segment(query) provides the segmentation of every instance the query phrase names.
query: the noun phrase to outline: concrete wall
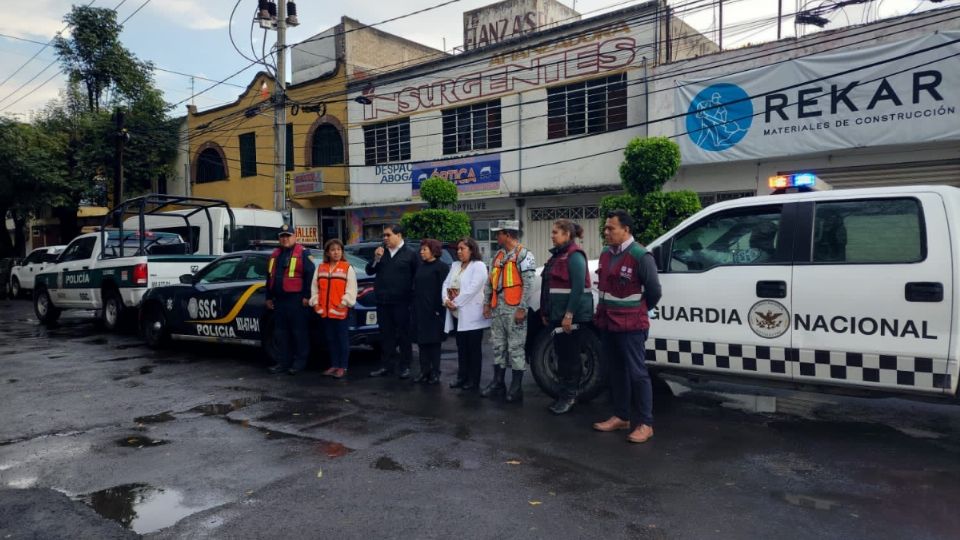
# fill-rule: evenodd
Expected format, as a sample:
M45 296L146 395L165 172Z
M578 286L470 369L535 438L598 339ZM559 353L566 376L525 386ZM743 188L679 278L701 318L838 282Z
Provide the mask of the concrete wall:
M420 63L444 57L445 52L372 28L355 29L365 26L358 21L343 16L342 24L345 34L345 44L347 63L347 76L349 80L360 80L382 73L405 68Z
M470 155L499 156L501 172L500 195L513 196L613 186L619 183L617 172L625 142L646 132L640 125L645 117L642 79L645 53L652 57L655 24L642 12L634 11L629 15L643 22L636 24L602 19L591 26L587 20L564 33L558 31L541 38L534 36L520 45L487 49L448 60L449 64L435 63L378 81L371 105L361 105L352 100L363 91L359 85L351 87L349 106L352 174L351 201L353 205L373 205L411 199L410 171L414 162ZM628 125L639 126L620 131L593 135L587 139L547 140L547 87L623 72L627 72L628 102ZM500 150L443 156L441 109L500 98L501 102L502 146ZM366 167L355 167L364 163L363 124L410 117L411 161ZM519 153L517 147L528 147Z
M498 44L504 41L580 20L580 13L554 0L506 0L463 13L463 50L468 51Z

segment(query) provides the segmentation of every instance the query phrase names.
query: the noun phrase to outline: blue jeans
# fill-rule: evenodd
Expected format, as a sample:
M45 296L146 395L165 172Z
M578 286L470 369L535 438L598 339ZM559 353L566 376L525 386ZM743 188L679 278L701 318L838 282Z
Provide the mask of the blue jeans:
M350 351L349 336L348 332L349 328L349 315L347 319L339 319L323 318L323 325L331 360L331 367L338 368L347 369Z
M633 429L645 424L652 427L653 421L652 408L653 396L651 380L645 362L645 344L648 334L647 330L632 332L604 332L602 336L603 355L608 361L610 385L615 415L624 420L629 420Z

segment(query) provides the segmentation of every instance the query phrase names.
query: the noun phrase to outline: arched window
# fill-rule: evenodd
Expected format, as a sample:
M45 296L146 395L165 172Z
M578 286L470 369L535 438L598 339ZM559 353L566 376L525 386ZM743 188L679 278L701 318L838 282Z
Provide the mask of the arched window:
M314 130L312 141L312 147L311 162L313 167L318 167L336 165L344 163L344 151L342 139L339 130L333 124L321 124Z
M217 181L227 179L226 168L220 152L216 149L211 147L201 151L198 158L196 183L204 183Z

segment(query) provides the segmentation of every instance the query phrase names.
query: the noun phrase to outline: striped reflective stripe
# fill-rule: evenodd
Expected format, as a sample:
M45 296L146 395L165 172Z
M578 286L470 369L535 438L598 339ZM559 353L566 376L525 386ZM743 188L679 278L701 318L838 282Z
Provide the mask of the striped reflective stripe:
M269 259L268 268L268 274L272 274L274 266L275 260L275 258L271 258Z
M602 300L618 301L625 302L639 302L642 298L642 293L633 294L623 297L618 297L608 292L604 292L600 295Z
M571 289L567 288L550 288L549 291L550 294L569 294L571 293Z
M295 277L295 273L297 262L297 258L292 256L291 255L290 262L288 268L288 277L291 278Z

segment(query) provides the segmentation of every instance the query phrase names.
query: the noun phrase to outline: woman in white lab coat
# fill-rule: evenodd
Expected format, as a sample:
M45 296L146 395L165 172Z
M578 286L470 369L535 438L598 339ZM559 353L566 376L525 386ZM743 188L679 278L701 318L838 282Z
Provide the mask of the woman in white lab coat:
M445 332L455 331L458 351L458 371L456 381L450 384L450 388L459 388L465 391L476 391L479 387L482 365L482 337L484 329L490 327L490 320L483 316L483 291L488 275L487 268L482 260L479 246L475 240L468 237L460 240L457 244L457 260L451 265L450 270L441 290L443 304L447 309L445 325Z

